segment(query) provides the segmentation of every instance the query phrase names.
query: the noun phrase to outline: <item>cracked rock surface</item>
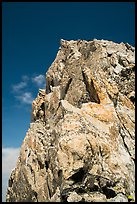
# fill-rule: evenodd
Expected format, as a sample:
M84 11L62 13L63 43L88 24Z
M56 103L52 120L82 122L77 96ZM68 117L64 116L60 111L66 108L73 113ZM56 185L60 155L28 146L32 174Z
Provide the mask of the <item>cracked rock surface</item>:
M60 43L60 47L56 57L46 73L46 85L45 89L40 89L38 94L32 105L32 110L30 127L25 137L21 147L20 155L15 168L11 174L7 191L6 201L9 202L122 202L135 201L135 48L127 43L120 43L120 44L105 40L96 40L91 41L79 40L76 41L72 40L69 41L61 39Z

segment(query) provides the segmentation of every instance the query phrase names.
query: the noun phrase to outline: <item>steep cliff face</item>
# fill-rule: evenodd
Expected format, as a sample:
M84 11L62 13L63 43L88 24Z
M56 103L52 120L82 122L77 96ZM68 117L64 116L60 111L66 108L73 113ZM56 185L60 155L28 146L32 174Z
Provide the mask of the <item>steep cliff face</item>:
M135 48L127 44L122 43L118 44L111 41L99 40L90 41L80 40L76 41L72 41L61 40L61 46L54 61L46 74L46 90L39 90L37 97L32 104L32 117L29 129L22 144L20 154L16 167L12 172L9 181L9 186L7 192L7 202L20 201L41 202L78 202L82 201L89 202L108 201L115 202L133 201L135 198L135 165L134 161L135 157L135 90Z

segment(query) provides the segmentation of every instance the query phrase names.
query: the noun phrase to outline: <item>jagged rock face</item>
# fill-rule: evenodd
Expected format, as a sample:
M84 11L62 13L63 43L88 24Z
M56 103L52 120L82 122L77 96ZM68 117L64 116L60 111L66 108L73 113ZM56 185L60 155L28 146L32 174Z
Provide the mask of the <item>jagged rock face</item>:
M32 107L32 120L29 129L23 142L17 164L10 177L7 193L7 202L19 202L23 201L27 202L81 202L122 202L133 201L135 198L135 165L134 161L135 157L135 102L135 48L127 44L122 43L118 44L111 41L99 40L90 41L79 40L77 41L72 41L61 40L61 46L54 61L46 74L46 90L40 90L37 97L33 102Z

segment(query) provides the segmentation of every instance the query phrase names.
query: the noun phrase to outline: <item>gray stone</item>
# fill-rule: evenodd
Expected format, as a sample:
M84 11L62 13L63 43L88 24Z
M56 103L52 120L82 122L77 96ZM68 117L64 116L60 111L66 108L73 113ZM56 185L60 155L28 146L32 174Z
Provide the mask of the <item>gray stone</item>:
M121 193L120 193L115 197L107 200L107 202L128 202L128 198L124 195Z
M80 202L82 199L82 197L75 192L71 192L73 193L70 193L69 197L67 199L68 202Z
M122 68L123 67L119 64L115 67L114 71L117 75L118 74L121 72Z

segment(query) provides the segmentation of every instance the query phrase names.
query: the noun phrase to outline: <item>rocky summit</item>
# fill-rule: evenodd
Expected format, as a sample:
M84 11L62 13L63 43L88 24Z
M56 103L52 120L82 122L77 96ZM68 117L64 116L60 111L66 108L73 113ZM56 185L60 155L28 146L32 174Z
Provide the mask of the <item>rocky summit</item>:
M32 104L32 110L30 127L23 141L15 169L12 172L9 181L6 198L6 202L108 202L135 202L135 48L127 43L116 43L111 41L94 39L90 41L82 40L65 40L61 39L59 49L56 57L46 73L46 85L45 89L39 89L38 95Z

